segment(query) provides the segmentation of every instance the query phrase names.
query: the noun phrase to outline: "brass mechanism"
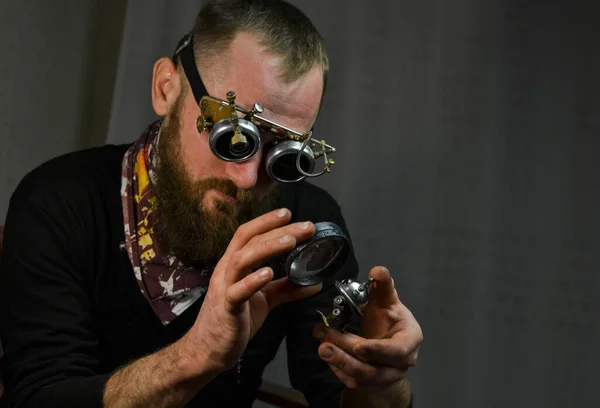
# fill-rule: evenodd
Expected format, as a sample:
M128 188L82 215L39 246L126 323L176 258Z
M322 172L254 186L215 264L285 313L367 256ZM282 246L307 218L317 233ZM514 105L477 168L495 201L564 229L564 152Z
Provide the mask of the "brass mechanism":
M362 308L368 301L368 297L370 290L370 286L374 281L373 277L363 283L357 282L350 279L345 279L340 282L336 281L335 285L339 294L333 299L333 308L330 314L326 315L318 309L317 311L326 326L332 326L345 331L352 318L353 313L362 316Z
M313 177L328 173L335 162L327 156L336 152L334 147L329 145L323 140L312 140L312 130L303 134L271 121L261 116L264 110L260 103L256 102L251 111L247 111L235 104L236 94L230 90L227 94L227 101L220 100L209 96L202 97L199 104L201 113L197 120L198 132L209 131L218 123L223 120L231 120L234 125L234 133L231 139L231 144L234 148L238 145L245 146L248 141L246 137L240 130L238 124L238 119L244 119L253 123L259 130L275 134L278 139L288 139L302 143L302 151L307 146L311 147L315 159L324 157L324 167L320 173L312 174L305 173L299 166L300 153L297 158L298 169L304 176Z
M230 91L226 94L229 106L230 116L234 125L234 134L231 140L231 144L235 150L237 146L243 146L245 147L248 142L246 137L242 134L239 128L239 124L235 109L235 102L236 96L233 91Z

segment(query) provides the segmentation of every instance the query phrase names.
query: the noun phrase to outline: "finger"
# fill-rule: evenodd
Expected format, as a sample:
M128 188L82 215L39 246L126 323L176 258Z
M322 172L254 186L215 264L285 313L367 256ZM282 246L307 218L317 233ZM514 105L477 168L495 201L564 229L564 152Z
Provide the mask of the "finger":
M315 232L315 227L313 223L309 221L304 222L300 222L287 225L278 228L253 237L248 243L248 246L257 244L278 237L286 235L292 235L296 237L297 242L300 242L311 237Z
M330 368L334 373L344 384L347 388L353 389L358 387L358 382L353 378L338 368L330 364L329 365Z
M412 338L408 338L407 347L401 346L402 338L395 337L385 341L374 339L366 339L352 333L342 333L337 329L318 324L313 330L313 336L318 340L322 342L330 342L360 360L369 363L381 364L403 368L416 365L418 354L418 346L420 343L418 337Z
M291 216L291 212L285 208L271 211L244 224L239 227L233 237L224 255L224 257L230 256L246 245L253 237L289 223Z
M269 240L258 243L251 246L247 246L241 249L234 254L229 261L225 274L224 281L227 287L232 285L242 279L253 270L261 266L269 259L276 256L281 255L290 251L296 246L296 238L292 235L285 235L280 237L276 237Z
M262 290L267 300L271 310L275 307L282 304L307 298L320 292L322 288L322 284L310 286L299 286L290 281L288 278L282 278L271 282Z
M379 363L401 368L415 365L417 355L415 352L418 350L419 340L413 336L404 336L400 337L397 335L390 339L364 339L360 341L354 346L353 351L358 357L367 361Z
M318 340L322 342L328 342L332 343L343 350L347 353L364 362L378 364L401 367L408 366L405 362L401 363L391 364L393 350L387 350L389 353L382 355L371 353L365 349L365 344L369 341L363 337L350 333L342 333L338 330L334 328L321 325L317 325L313 330L313 336Z
M338 329L320 324L314 327L313 332L313 336L318 340L322 342L328 342L332 343L346 352L353 355L357 358L365 360L355 352L356 345L361 343L359 342L366 339L352 333L341 333Z
M395 290L393 280L388 269L384 267L375 267L369 272L369 277L374 279L369 292L369 301L372 301L380 305L385 306L395 303L399 301L397 294Z
M247 276L243 279L229 287L226 292L226 300L229 311L233 311L240 305L247 301L256 293L265 287L270 282L273 277L273 272L271 268L265 267Z
M413 352L409 354L406 360L408 365L411 366L416 366L418 359L419 346Z
M356 380L358 386L382 386L389 385L402 379L406 374L406 369L401 369L394 367L375 365L370 364L359 360L333 344L325 342L319 348L319 356L330 365L338 369L348 376Z

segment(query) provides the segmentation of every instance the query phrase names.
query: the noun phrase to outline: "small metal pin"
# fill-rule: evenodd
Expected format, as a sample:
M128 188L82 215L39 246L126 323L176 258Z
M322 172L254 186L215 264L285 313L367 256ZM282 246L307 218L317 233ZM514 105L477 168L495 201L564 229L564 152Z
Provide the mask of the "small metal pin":
M231 91L229 91L226 96L228 101L230 104L234 104L235 102L236 96L235 92Z
M259 114L264 112L264 108L261 103L257 102L255 102L252 109L252 112L256 113L260 113Z

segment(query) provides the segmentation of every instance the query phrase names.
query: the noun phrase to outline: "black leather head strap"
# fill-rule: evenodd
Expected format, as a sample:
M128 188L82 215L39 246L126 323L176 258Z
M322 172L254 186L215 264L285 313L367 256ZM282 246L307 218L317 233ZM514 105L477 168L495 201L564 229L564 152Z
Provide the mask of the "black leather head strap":
M177 56L180 56L181 63L193 93L196 103L199 103L201 98L208 94L202 80L195 61L193 46L193 34L191 31L179 41L178 45L173 57L173 61L176 61Z

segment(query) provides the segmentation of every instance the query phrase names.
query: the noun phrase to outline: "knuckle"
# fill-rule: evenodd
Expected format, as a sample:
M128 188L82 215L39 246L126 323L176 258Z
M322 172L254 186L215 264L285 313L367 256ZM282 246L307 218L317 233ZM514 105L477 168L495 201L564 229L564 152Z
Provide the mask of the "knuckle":
M255 221L260 225L262 229L271 229L270 225L272 224L273 220L272 218L266 215L262 217L260 217Z
M398 346L398 352L400 356L405 357L409 355L411 351L407 345L405 344L403 344Z
M393 370L388 373L389 374L385 376L384 381L387 383L393 383L403 379L405 376L406 372L404 370L400 370L396 369L398 370Z
M351 375L357 374L356 373L356 367L344 356L339 356L339 352L335 363L341 370Z
M330 329L326 330L327 340L341 349L346 350L352 350L352 345L344 335L335 328Z
M227 305L232 305L236 303L235 295L232 289L230 288L229 287L226 291L225 296L225 301Z
M324 328L325 336L325 340L339 347L339 341L336 335L337 334L334 328Z
M252 237L249 241L247 245L248 246L250 247L256 245L260 242L261 238L261 236L259 235Z
M363 359L368 359L371 357L371 353L369 351L364 345L359 342L356 342L352 347L352 353L358 357L356 358Z
M407 359L407 364L409 367L413 367L417 365L418 357L418 350L410 354L408 358Z
M250 284L249 279L244 279L240 281L239 284L241 286L241 290L246 294L249 294L252 289L252 285ZM251 276L250 278L252 278Z
M407 343L403 343L398 345L398 355L402 356L403 357L407 357L413 352L413 348L408 344Z
M355 389L358 387L358 383L355 379L351 378L347 378L345 382L346 387L351 389Z
M363 382L368 383L375 383L378 377L379 372L378 371L375 367L370 366L363 370L362 374Z
M268 252L270 249L272 245L272 240L268 240L270 241L265 241L261 242L260 246L261 252Z
M251 227L249 222L248 222L239 226L235 234L238 237L243 239L248 237L249 238L250 233L250 229Z
M286 227L284 232L287 234L297 237L301 237L302 235L306 233L306 229L302 229L301 227L301 223L296 223Z
M238 251L232 258L229 265L230 268L236 271L240 269L242 265L244 256L244 252Z

